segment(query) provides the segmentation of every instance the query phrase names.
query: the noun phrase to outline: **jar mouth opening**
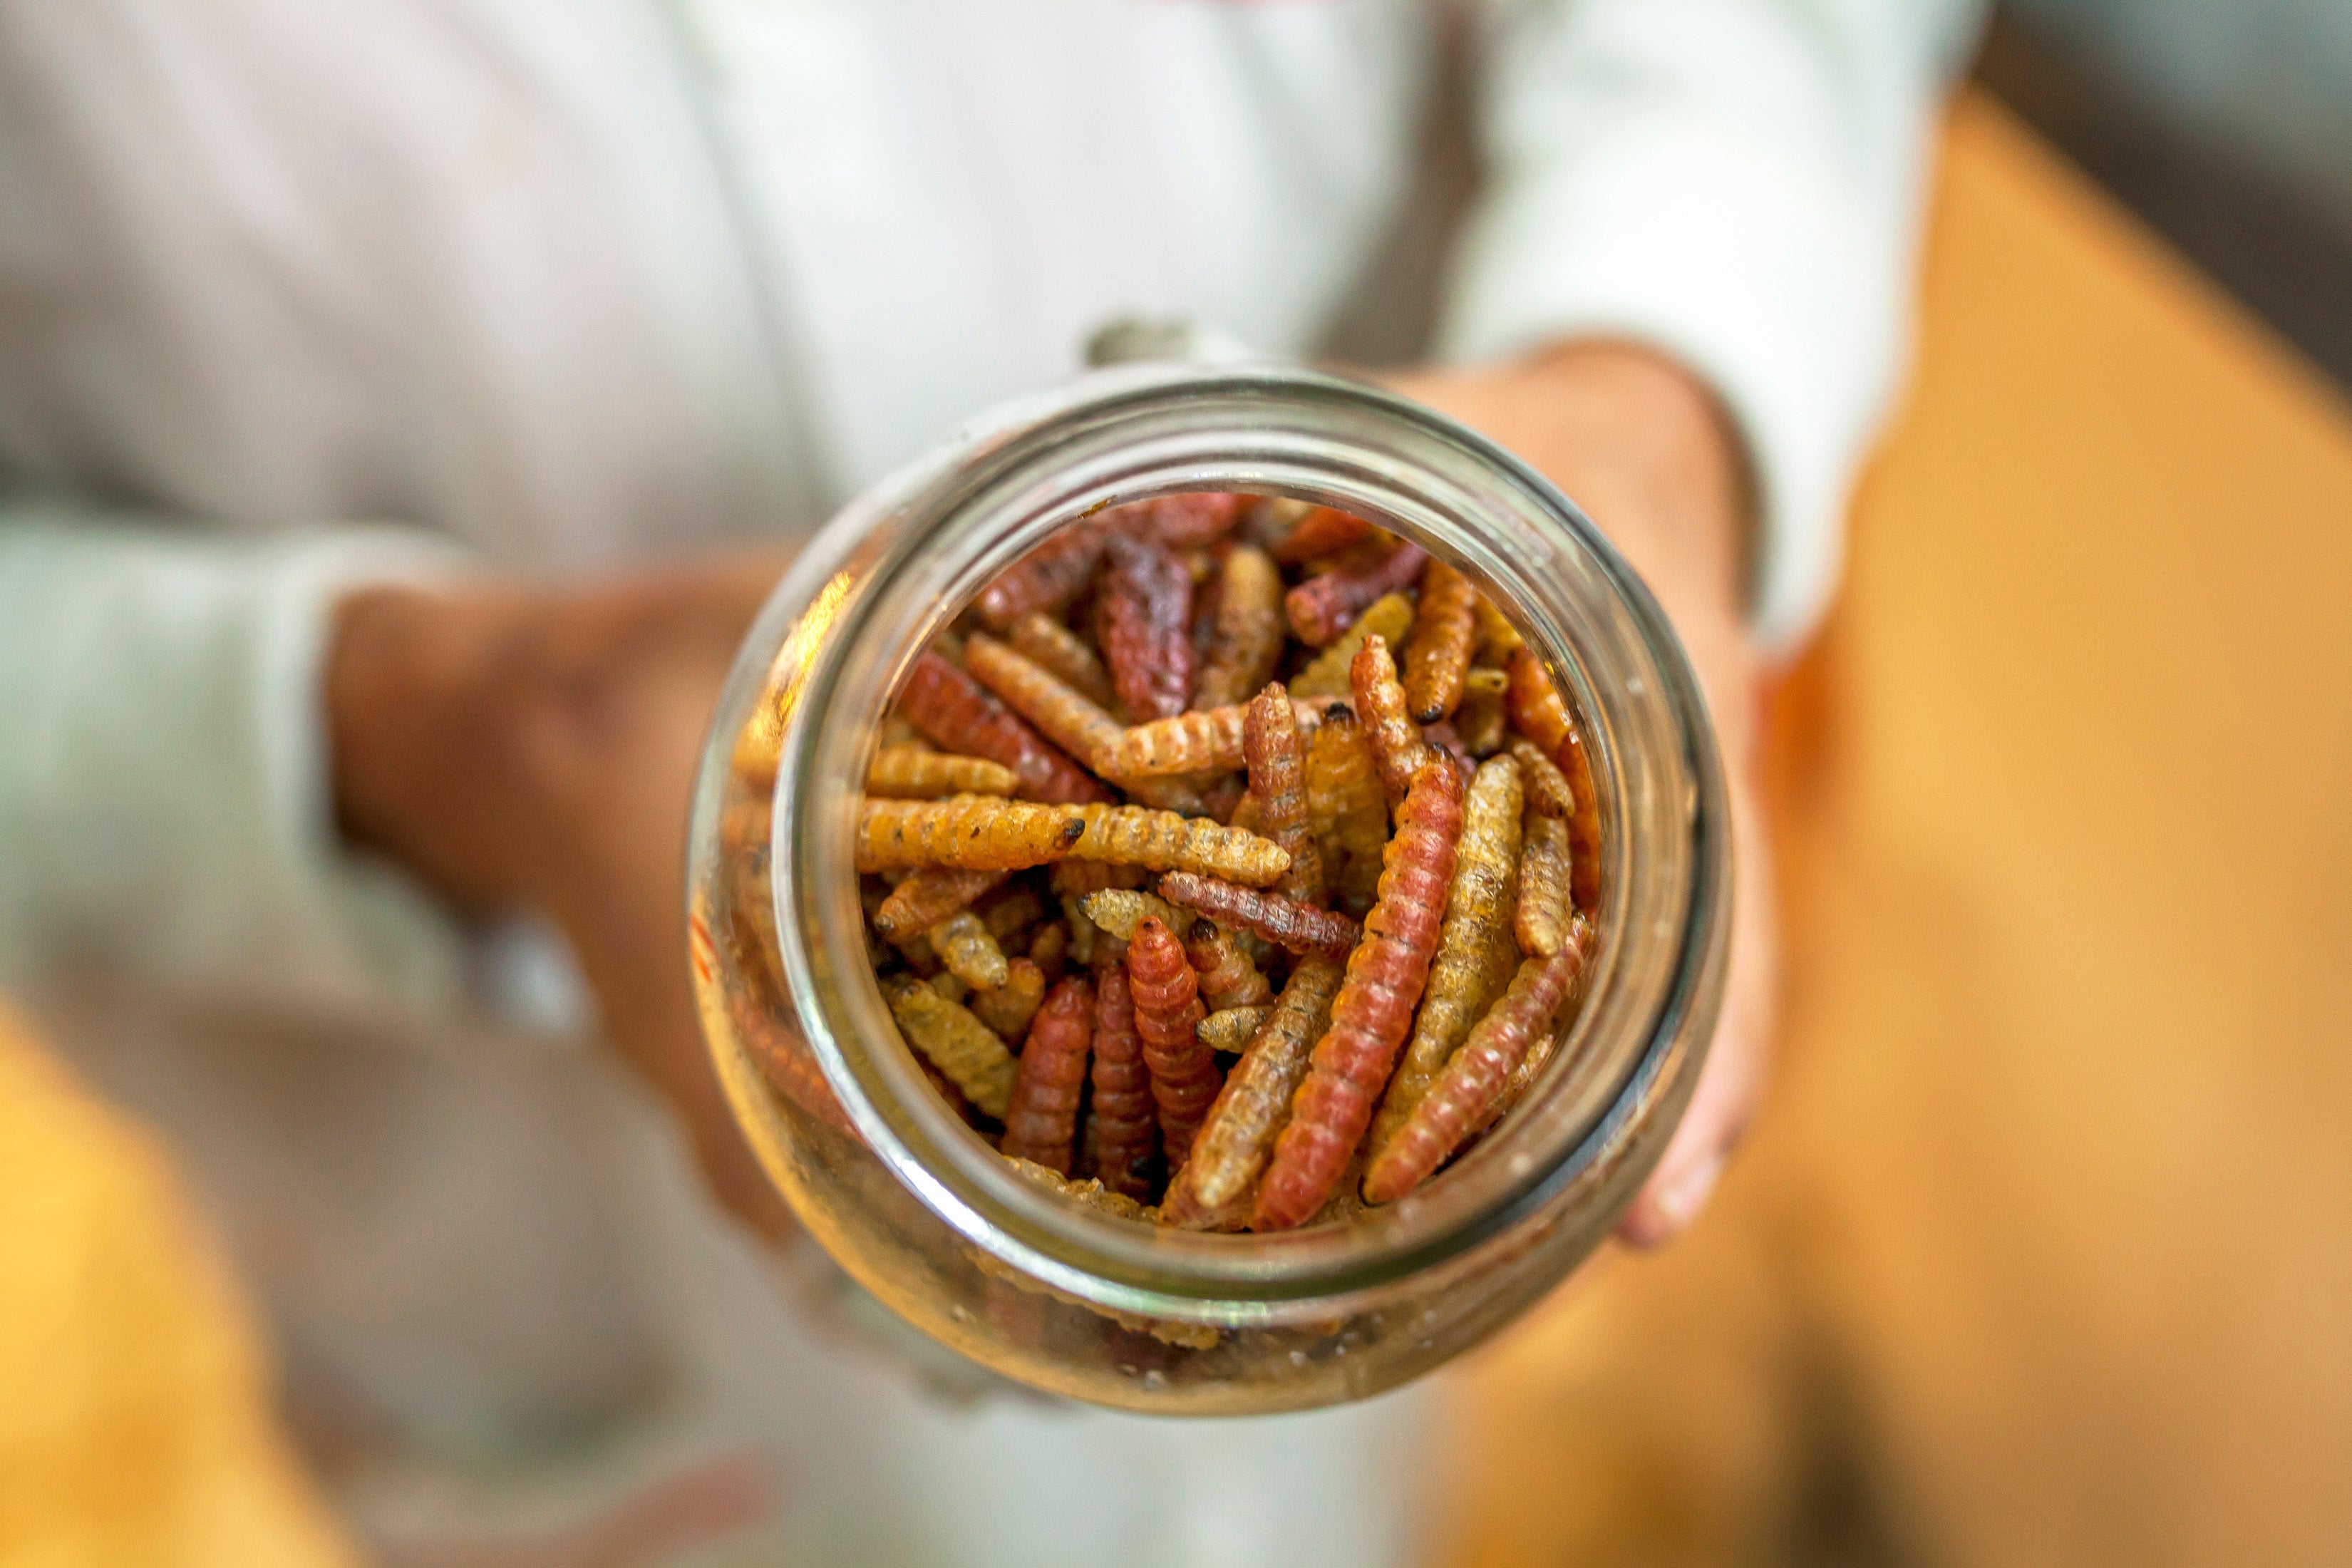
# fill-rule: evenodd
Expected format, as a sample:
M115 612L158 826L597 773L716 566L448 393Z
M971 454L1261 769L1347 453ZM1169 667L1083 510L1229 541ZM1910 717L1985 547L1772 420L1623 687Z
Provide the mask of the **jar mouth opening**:
M1644 587L1575 505L1509 453L1434 412L1360 384L1291 370L1149 366L1098 373L963 440L960 464L928 463L832 526L882 540L867 571L835 574L801 622L807 652L774 805L772 887L784 974L810 1047L859 1133L892 1173L969 1242L1050 1283L1113 1310L1231 1321L1236 1306L1321 1303L1442 1266L1504 1233L1574 1185L1606 1182L1623 1151L1633 1114L1667 1070L1696 1074L1719 984L1728 881L1721 776L1702 698L1672 631ZM915 658L999 572L1053 532L1105 506L1203 489L1292 496L1366 514L1457 565L1506 606L1584 715L1604 820L1599 959L1554 1066L1507 1123L1413 1194L1341 1224L1272 1234L1216 1235L1144 1226L1090 1210L1025 1179L940 1100L901 1042L867 959L851 844L874 724ZM1682 877L1633 879L1635 855L1680 863Z

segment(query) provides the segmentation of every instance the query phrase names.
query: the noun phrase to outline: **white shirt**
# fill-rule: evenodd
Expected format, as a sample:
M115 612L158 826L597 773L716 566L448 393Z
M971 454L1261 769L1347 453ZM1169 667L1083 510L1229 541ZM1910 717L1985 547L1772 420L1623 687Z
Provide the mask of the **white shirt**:
M690 1363L711 1338L668 1309L625 1197L586 1199L582 1185L671 1190L599 1061L485 1018L458 934L403 877L345 853L331 825L315 686L325 609L349 584L476 559L545 572L612 565L812 530L835 506L991 402L1062 379L1086 331L1118 312L1186 313L1276 354L1314 354L1380 289L1388 235L1407 220L1452 8L1406 0L0 0L0 983L47 998L78 1057L177 1136L287 1335L294 1380L370 1428L437 1453L509 1442L604 1404L651 1331ZM1898 374L1910 243L1937 90L1973 18L1969 0L1496 0L1466 11L1480 187L1435 295L1435 353L1473 362L1582 331L1654 341L1710 378L1748 440L1766 503L1760 630L1785 646L1829 592L1844 489Z

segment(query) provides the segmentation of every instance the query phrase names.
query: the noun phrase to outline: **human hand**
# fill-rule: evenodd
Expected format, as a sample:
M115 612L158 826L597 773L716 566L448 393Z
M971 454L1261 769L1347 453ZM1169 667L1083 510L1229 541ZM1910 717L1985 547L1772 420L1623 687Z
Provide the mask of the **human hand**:
M1699 1214L1759 1097L1768 1069L1779 978L1777 906L1755 782L1760 679L1744 614L1750 508L1742 454L1718 405L1692 374L1658 353L1628 343L1574 342L1506 366L1471 370L1426 370L1387 378L1391 388L1459 419L1509 448L1577 500L1645 581L1673 624L1697 673L1716 729L1727 782L1735 858L1734 925L1725 1005L1698 1088L1669 1147L1620 1225L1620 1236L1639 1246L1655 1246L1681 1233Z
M722 1203L772 1240L790 1234L791 1218L739 1132L704 1047L688 973L682 895L688 811L699 750L728 668L783 562L750 559L586 588L546 589L489 584L366 589L345 598L337 610L325 685L337 808L347 837L389 855L459 908L482 911L532 910L551 920L570 940L599 1005L605 1034L681 1117L707 1180Z

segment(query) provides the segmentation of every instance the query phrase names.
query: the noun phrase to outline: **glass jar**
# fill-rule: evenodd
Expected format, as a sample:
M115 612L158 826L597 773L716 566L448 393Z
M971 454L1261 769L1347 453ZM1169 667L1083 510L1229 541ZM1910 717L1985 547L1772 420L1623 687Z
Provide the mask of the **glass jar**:
M691 830L688 895L698 996L720 1076L754 1150L813 1237L870 1293L931 1338L1024 1384L1104 1405L1160 1414L1247 1414L1307 1408L1371 1395L1438 1366L1529 1308L1602 1241L1662 1151L1696 1081L1719 1004L1730 914L1728 819L1713 735L1695 678L1665 619L1639 580L1570 501L1506 451L1432 411L1353 383L1288 370L1154 366L1108 371L998 413L849 506L812 542L770 599L730 676L702 764ZM1185 489L1299 497L1371 517L1466 571L1546 660L1584 722L1603 825L1598 946L1568 1037L1517 1109L1441 1174L1402 1201L1342 1223L1269 1235L1195 1234L1123 1221L1026 1181L941 1100L901 1042L874 977L851 846L859 791L882 711L912 659L994 575L1050 533L1098 508ZM773 786L734 763L748 737L776 762Z

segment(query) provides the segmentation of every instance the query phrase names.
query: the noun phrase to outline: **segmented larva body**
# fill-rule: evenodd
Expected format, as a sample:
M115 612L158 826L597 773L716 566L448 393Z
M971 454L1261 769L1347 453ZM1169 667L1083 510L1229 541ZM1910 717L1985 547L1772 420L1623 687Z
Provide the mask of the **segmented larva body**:
M859 872L939 866L971 869L1017 869L1056 858L1078 844L1087 830L1087 820L1077 813L1111 809L1010 802L998 797L965 796L940 802L866 801L862 809L855 851Z
M1186 921L1185 952L1198 975L1202 1004L1213 1012L1254 1006L1272 1001L1271 984L1229 933L1205 919ZM1165 918L1172 930L1180 929L1180 920L1172 908Z
M1172 931L1156 917L1145 917L1129 944L1126 963L1136 1022L1169 1163L1181 1164L1223 1081L1213 1053L1196 1036L1205 1015L1197 994L1197 977Z
M1374 1204L1394 1202L1425 1180L1484 1121L1539 1033L1546 1032L1582 971L1590 944L1590 926L1580 920L1572 938L1549 957L1530 958L1521 964L1505 994L1480 1022L1391 1142L1375 1152L1363 1183L1364 1198Z
M1510 658L1507 704L1512 724L1555 760L1568 784L1574 803L1570 817L1572 855L1572 896L1579 908L1589 910L1597 905L1600 841L1597 797L1583 737L1547 669L1532 649L1522 647Z
M1285 564L1297 564L1338 552L1368 539L1373 533L1373 525L1363 518L1329 507L1318 506L1304 512L1272 546L1273 557Z
M1496 978L1495 958L1499 941L1507 941L1515 910L1523 808L1521 769L1510 757L1497 757L1481 765L1465 795L1462 832L1437 952L1407 1047L1391 1079L1373 1125L1372 1147L1376 1152L1389 1142L1426 1094L1507 977Z
M1149 1198L1152 1189L1150 1166L1159 1144L1158 1123L1125 967L1109 963L1096 970L1096 1015L1090 1077L1092 1094L1084 1128L1085 1170L1112 1190L1137 1199Z
M967 640L964 663L969 673L1055 743L1087 765L1125 733L1123 727L1083 695L1008 646L977 633Z
M1373 551L1350 558L1346 563L1318 574L1293 588L1286 597L1286 616L1295 635L1310 646L1320 647L1346 630L1372 603L1415 582L1430 558L1419 546L1403 542L1383 552Z
M1574 798L1567 780L1551 757L1534 742L1521 737L1513 739L1507 750L1523 768L1528 806L1538 815L1565 820L1574 814Z
M1108 801L1114 797L1105 785L1088 775L960 668L929 650L916 659L897 699L900 713L948 752L984 758L1011 769L1020 780L1021 793L1036 801L1072 804Z
M1139 1202L1129 1194L1109 1187L1094 1179L1071 1180L1031 1161L1016 1161L1013 1168L1026 1180L1075 1202L1118 1218L1140 1224L1156 1224L1159 1213L1153 1206Z
M1504 614L1482 595L1475 605L1476 638L1474 663L1479 667L1503 668L1524 643L1521 635Z
M907 747L887 747L877 751L869 767L865 788L867 795L884 798L934 799L962 794L1008 796L1019 790L1022 780L1010 767L987 759Z
M1190 870L1260 887L1276 881L1288 867L1290 858L1276 845L1257 836L1205 820L1190 819L1174 813L1135 807L1087 806L1053 807L1082 824L1082 835L1067 845L1070 857L1139 866L1153 871Z
M1011 943L1044 917L1044 905L1034 890L1025 886L1015 886L975 902L974 909L991 935L1001 943Z
M1285 644L1284 586L1279 570L1265 553L1250 546L1232 550L1222 565L1218 582L1215 614L1204 658L1193 690L1193 707L1206 709L1239 703L1273 677Z
M1249 795L1258 802L1252 829L1290 856L1290 865L1275 885L1275 892L1304 903L1320 904L1326 897L1326 872L1319 847L1308 819L1305 783L1305 749L1292 702L1279 683L1270 683L1249 703L1244 729L1244 752Z
M1025 613L1058 611L1077 598L1095 574L1108 531L1094 523L1069 527L1049 538L1005 571L978 596L974 606L984 624L1002 632Z
M1475 668L1465 672L1461 698L1452 720L1468 751L1475 757L1485 758L1502 749L1507 734L1505 699L1507 679L1503 669Z
M1190 1157L1162 1207L1173 1224L1195 1224L1248 1198L1289 1112L1293 1098L1308 1070L1313 1047L1328 1027L1333 1000L1342 982L1342 965L1335 960L1309 957L1297 963L1267 1019L1249 1041L1195 1139Z
M1450 721L1441 721L1421 726L1423 740L1433 752L1450 761L1463 773L1465 783L1475 773L1476 762Z
M1114 532L1106 543L1107 570L1100 595L1103 654L1127 719L1139 722L1183 712L1191 694L1193 661L1189 624L1192 583L1181 563L1164 547Z
M1316 831L1338 908L1360 918L1373 903L1389 828L1389 810L1368 737L1352 710L1335 705L1309 742L1307 775L1307 813Z
M1269 1004L1231 1006L1208 1012L1196 1029L1196 1037L1204 1045L1220 1053L1234 1054L1243 1049L1273 1011Z
M1133 889L1110 889L1087 896L1081 902L1088 919L1104 935L1121 944L1130 942L1138 926L1147 918L1159 918L1171 926L1190 923L1190 914L1155 895Z
M1095 998L1092 985L1086 979L1074 977L1059 982L1036 1012L1021 1055L1005 1118L1001 1151L1011 1157L1029 1160L1066 1176L1071 1173L1081 1095L1086 1079L1094 1029Z
M1014 1062L1003 1041L970 1012L921 982L902 980L886 984L885 999L908 1042L945 1073L973 1105L987 1115L1001 1120L1008 1108L1015 1070Z
M1557 818L1530 814L1528 819L1520 870L1520 887L1515 919L1515 932L1519 949L1530 955L1549 956L1557 952L1566 939L1571 910L1570 891L1570 844L1568 824Z
M1355 658L1350 672L1357 715L1368 738L1384 793L1391 803L1402 802L1418 773L1432 758L1431 750L1406 710L1405 699L1388 645L1383 638L1372 637Z
M1448 563L1432 559L1423 575L1420 605L1411 641L1404 647L1403 680L1410 714L1424 725L1449 717L1460 700L1475 639L1476 607L1481 596L1470 580Z
M1009 977L1009 963L998 942L979 916L967 908L939 923L928 934L948 971L976 990L1003 985Z
M1091 761L1107 777L1126 780L1237 768L1243 765L1243 742L1247 706L1236 704L1193 710L1126 729L1116 742Z
M1294 699L1352 699L1351 668L1353 660L1371 636L1381 637L1392 648L1404 645L1415 622L1413 601L1402 593L1386 595L1370 606L1350 628L1326 647L1287 684Z
M1007 634L1010 644L1017 651L1097 705L1107 709L1116 701L1106 667L1091 646L1056 619L1041 612L1031 612L1013 621Z
M1069 931L1065 923L1057 922L1041 926L1032 939L1027 958L1040 971L1044 984L1049 989L1062 978L1069 959Z
M1213 877L1172 871L1160 879L1160 892L1165 899L1231 930L1250 932L1293 952L1343 957L1356 946L1362 931L1355 921L1343 914Z
M1291 1228L1311 1218L1327 1203L1371 1118L1375 1099L1383 1089L1425 984L1456 861L1464 804L1463 781L1451 767L1427 767L1416 775L1398 815L1397 831L1363 938L1349 956L1328 1030L1319 1042L1258 1192L1251 1223L1258 1230Z
M1009 961L1007 980L997 986L976 988L967 1005L975 1016L1013 1047L1019 1046L1041 1005L1047 988L1045 973L1034 960L1024 957Z
M1210 546L1233 530L1254 498L1231 492L1192 491L1178 493L1110 510L1102 520L1136 537L1152 540L1172 551L1190 551Z
M885 938L896 940L920 934L968 907L1011 875L1006 870L968 870L929 868L909 873L881 901L871 916L873 926Z

